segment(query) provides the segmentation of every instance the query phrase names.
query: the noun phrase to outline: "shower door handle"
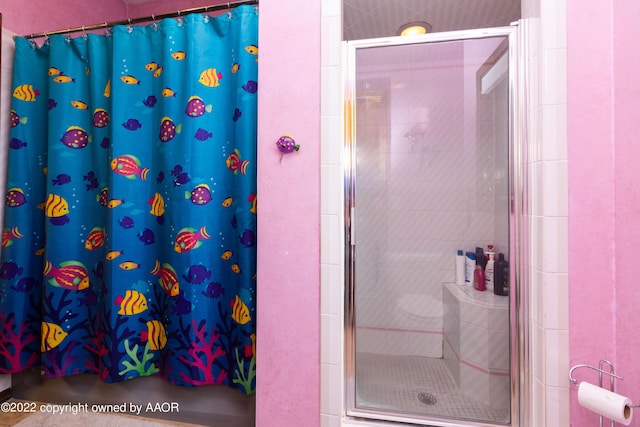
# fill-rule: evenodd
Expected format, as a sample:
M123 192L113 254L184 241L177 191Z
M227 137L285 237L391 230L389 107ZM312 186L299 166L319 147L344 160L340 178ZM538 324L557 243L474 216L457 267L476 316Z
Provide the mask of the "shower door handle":
M355 247L355 207L351 207L350 210L350 244Z

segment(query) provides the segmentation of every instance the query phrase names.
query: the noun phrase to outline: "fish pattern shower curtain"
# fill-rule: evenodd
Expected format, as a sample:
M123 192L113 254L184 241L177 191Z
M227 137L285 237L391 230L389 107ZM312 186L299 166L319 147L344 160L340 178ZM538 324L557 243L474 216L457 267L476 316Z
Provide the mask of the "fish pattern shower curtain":
M157 374L171 383L188 386L223 383L249 394L255 391L257 72L258 63L257 8L243 5L216 18L197 13L144 26L116 26L107 35L53 36L41 47L23 38L16 39L5 211L0 268L0 373L12 373L39 366L44 379L92 372L108 383Z

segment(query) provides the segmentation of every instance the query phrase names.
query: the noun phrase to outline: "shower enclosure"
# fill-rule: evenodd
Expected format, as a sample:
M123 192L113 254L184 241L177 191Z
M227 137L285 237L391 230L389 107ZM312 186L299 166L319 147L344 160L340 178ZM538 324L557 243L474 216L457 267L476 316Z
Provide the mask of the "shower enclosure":
M346 295L347 403L350 416L440 426L479 425L517 425L518 389L516 308L517 286L517 238L515 181L518 150L514 127L516 26L484 30L462 31L407 38L391 38L348 42L347 149L346 194L347 278ZM505 276L509 295L496 295L491 286L485 292L474 289L472 284L456 284L455 258L458 250L475 252L476 247L488 251L489 244L511 264Z

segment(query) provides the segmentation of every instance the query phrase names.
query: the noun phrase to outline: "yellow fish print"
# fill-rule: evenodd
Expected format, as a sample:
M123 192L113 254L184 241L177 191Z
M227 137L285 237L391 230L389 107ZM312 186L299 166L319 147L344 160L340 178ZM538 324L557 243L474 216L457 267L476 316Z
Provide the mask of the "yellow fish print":
M109 208L111 209L116 207L119 206L125 202L125 200L123 199L110 199L107 204L107 208Z
M224 260L228 260L232 257L233 253L232 251L228 250L227 250L222 253L221 258Z
M233 320L242 325L248 323L251 319L248 307L240 298L237 294L234 300L231 301L231 306L233 310L231 316Z
M156 320L153 320L146 322L147 328L148 329L141 332L141 341L145 342L149 340L151 350L160 350L164 348L167 342L167 338L165 329L163 325L160 321Z
M39 91L33 88L33 86L29 84L23 84L16 87L13 93L13 97L19 100L31 102L36 102L36 97L40 95Z
M164 200L160 193L156 192L154 196L149 199L148 203L151 207L150 213L157 217L163 217L165 210L165 205Z
M240 273L241 271L241 270L238 264L237 263L232 265L231 264L231 268L234 273Z
M162 74L163 68L162 66L159 66L155 72L153 73L153 77L157 78L158 77Z
M198 81L205 86L210 87L216 87L220 85L219 80L222 79L222 73L218 72L215 68L210 68L205 70L201 73Z
M230 207L233 202L233 198L231 197L226 197L228 198L224 199L222 203L220 204L224 207Z
M235 74L239 69L240 67L241 66L237 63L235 63L232 65L231 72Z
M54 67L50 67L48 70L48 75L51 76L56 76L62 74L62 72L58 69Z
M141 267L141 265L133 261L126 261L119 264L119 267L124 270L133 270Z
M158 64L155 62L151 62L145 65L145 69L151 72L156 70L158 68Z
M148 305L146 297L138 291L134 290L126 290L123 298L122 294L117 297L114 304L121 306L117 314L124 315L134 315L142 313L148 309Z
M70 77L70 76L65 75L61 74L56 77L52 80L56 83L62 83L60 84L66 83L75 82L75 79Z
M34 252L34 253L36 256L40 256L44 255L45 249L44 247L43 247L39 249Z
M161 93L163 97L176 97L177 95L172 89L168 88L164 88Z
M84 110L88 109L88 105L85 102L77 100L72 100L74 101L70 101L71 105L75 108L79 109L80 110Z
M131 75L127 75L125 76L121 76L120 78L123 83L130 85L140 85L141 83L138 79Z
M103 94L104 97L110 97L111 89L111 81L109 78L108 80L105 87Z
M185 59L186 55L185 52L181 51L178 51L173 53L172 52L171 57L174 59L179 61Z
M105 255L106 260L112 260L120 256L125 253L122 251L110 251Z
M50 193L44 205L45 215L50 218L57 218L68 214L69 212L68 202L62 197L56 194Z
M256 55L258 54L258 47L254 45L249 45L245 47L245 51L249 53L249 54Z
M68 333L63 330L62 327L56 324L47 322L42 322L41 331L41 351L45 352L57 347L68 334Z

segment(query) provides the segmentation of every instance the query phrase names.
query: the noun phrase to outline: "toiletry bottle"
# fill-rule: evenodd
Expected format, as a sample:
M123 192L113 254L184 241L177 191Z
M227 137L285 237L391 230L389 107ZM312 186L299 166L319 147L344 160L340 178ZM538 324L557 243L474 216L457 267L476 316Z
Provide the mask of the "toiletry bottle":
M505 269L509 270L508 269L508 264L505 259L503 253L499 253L498 258L494 265L494 294L497 295L504 296L505 276Z
M484 271L486 264L486 258L484 253L483 248L477 246L475 250L476 264L481 266L483 270Z
M458 249L456 257L456 285L465 285L465 257L462 249Z
M495 253L491 250L493 245L489 245L489 249L487 252L488 257L487 263L485 269L485 283L487 290L493 291L494 287L494 283L495 259L494 260Z
M476 265L476 267L474 273L474 289L478 290L479 291L484 291L486 290L485 281L485 273L481 265Z
M504 283L503 289L503 293L504 297L509 295L509 282L510 268L508 263L507 261L507 266L503 269Z
M465 255L465 285L473 286L476 263L475 252L468 251Z

